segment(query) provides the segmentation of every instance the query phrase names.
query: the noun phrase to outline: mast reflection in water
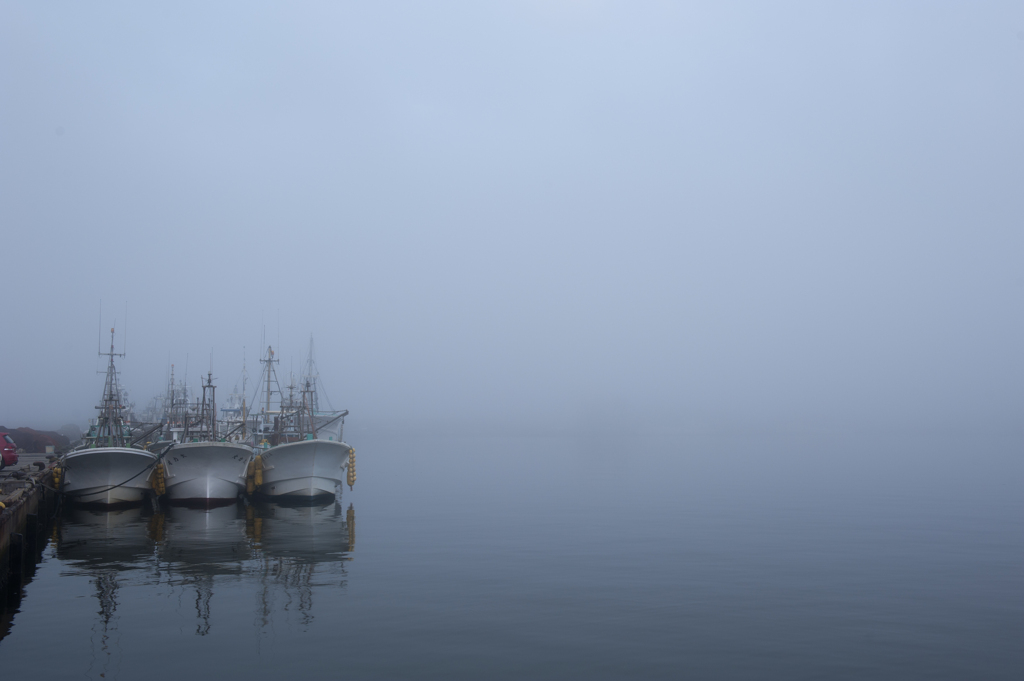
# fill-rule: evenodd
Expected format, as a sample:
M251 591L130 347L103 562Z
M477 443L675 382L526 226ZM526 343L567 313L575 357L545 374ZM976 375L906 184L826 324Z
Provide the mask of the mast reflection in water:
M130 598L131 608L141 605L151 617L194 622L196 635L209 635L216 619L218 592L232 592L224 603L226 621L237 627L238 602L254 603L254 625L260 634L273 625L275 613L297 613L300 630L312 623L315 588L346 586L346 565L354 544L355 512L350 504L346 511L335 500L323 506L283 506L272 503L245 503L210 509L170 507L155 511L147 507L113 511L99 511L74 508L64 511L55 529L56 557L62 565L61 575L89 577L99 606L91 637L93 665L88 677L117 672L119 651L118 615L124 591L142 586L150 598ZM237 598L249 591L251 598Z

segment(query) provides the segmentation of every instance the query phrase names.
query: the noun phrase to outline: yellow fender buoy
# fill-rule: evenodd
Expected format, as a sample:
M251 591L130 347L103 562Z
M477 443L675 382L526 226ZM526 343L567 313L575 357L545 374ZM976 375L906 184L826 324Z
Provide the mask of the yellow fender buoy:
M262 455L256 455L248 464L246 476L246 493L252 495L263 483L263 478Z
M347 469L347 483L351 490L356 480L355 456L355 452L354 448L350 448L349 455L349 459Z
M51 471L52 479L53 484L54 488L59 489L61 480L62 471L59 466L54 466Z
M255 490L254 472L255 464L254 460L250 460L247 467L246 476L246 495L252 495Z
M150 476L150 480L152 488L157 496L161 496L166 493L165 474L164 468L162 462L157 462Z

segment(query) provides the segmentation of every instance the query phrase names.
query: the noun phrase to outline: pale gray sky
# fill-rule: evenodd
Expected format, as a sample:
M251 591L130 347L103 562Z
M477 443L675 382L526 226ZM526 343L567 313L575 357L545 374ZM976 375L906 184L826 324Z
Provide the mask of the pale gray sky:
M1020 431L1024 425L1024 6L1018 2L696 3L642 1L81 3L0 1L0 221L4 250L1 424L48 427L89 418L102 386L95 350L100 300L106 329L130 315L122 380L139 403L162 389L169 362L188 367L193 383L211 362L222 390L233 387L244 349L254 373L262 331L298 369L312 332L332 400L352 411L350 422L379 427L443 426L596 427L609 418L631 427L778 429L941 428Z

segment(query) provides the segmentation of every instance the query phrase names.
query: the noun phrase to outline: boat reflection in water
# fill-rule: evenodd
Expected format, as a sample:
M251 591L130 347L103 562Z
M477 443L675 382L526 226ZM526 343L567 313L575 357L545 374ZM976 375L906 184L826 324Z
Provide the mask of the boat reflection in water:
M142 570L150 573L155 566L154 545L154 513L144 505L118 510L107 510L89 509L77 506L65 507L54 530L57 537L56 555L70 574L80 574L106 570L121 572Z
M336 588L346 582L346 568L354 544L355 512L333 500L325 505L288 507L269 502L253 504L242 501L234 505L211 508L164 507L155 511L149 505L114 511L71 508L64 511L55 527L57 559L61 562L62 574L89 577L100 606L93 630L93 658L103 674L115 662L110 655L119 656L118 612L164 620L177 631L182 617L196 620L196 635L208 635L216 619L218 602L228 625L236 623L239 609L251 609L255 595L257 629L262 631L271 624L275 611L294 611L297 602L301 628L311 623L314 588ZM220 601L213 600L219 588L224 595Z
M210 631L211 601L214 595L215 578L239 580L247 572L246 564L254 558L254 552L246 535L245 509L241 503L207 509L170 506L154 516L156 552L163 582L175 590L194 591L194 605L197 622L196 635L207 635ZM184 598L180 600L186 603L193 599Z
M99 603L98 618L93 624L91 639L93 649L92 664L86 678L103 677L118 660L113 657L119 650L119 634L117 628L117 613L121 588L129 584L158 585L159 579L154 551L154 515L145 506L118 510L90 510L75 506L65 509L54 529L56 541L55 553L62 566L61 575L77 575L90 577Z
M332 502L322 505L285 506L272 503L260 503L249 507L247 530L258 553L253 575L259 583L257 620L262 628L268 625L280 599L283 608L287 603L296 603L303 628L312 622L311 608L314 587L344 586L347 574L344 566L354 545L355 519L352 505L343 513L341 503Z

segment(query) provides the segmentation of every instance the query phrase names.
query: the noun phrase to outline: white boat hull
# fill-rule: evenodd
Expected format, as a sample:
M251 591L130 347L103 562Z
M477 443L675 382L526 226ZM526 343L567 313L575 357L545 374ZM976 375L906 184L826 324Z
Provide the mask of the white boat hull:
M138 503L151 491L150 472L157 459L155 454L139 449L110 447L84 449L69 453L63 460L63 493L76 502L86 504L111 505Z
M343 442L323 440L305 440L274 447L262 453L263 481L260 492L269 497L310 498L329 495L334 497L336 489L344 480L349 454L351 448Z
M166 493L169 500L193 501L234 499L245 490L247 466L253 455L251 448L242 444L226 442L177 443L164 454L163 461L165 476Z

